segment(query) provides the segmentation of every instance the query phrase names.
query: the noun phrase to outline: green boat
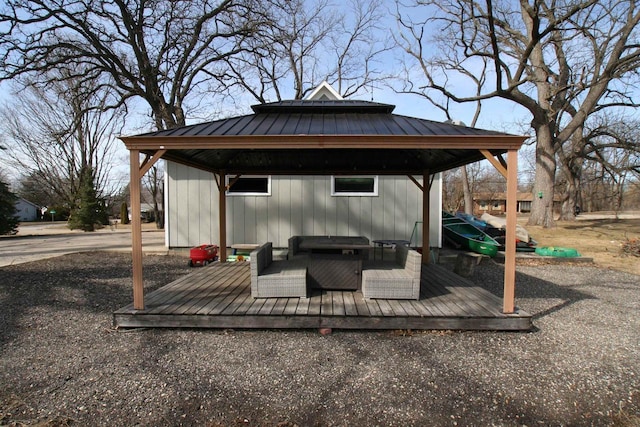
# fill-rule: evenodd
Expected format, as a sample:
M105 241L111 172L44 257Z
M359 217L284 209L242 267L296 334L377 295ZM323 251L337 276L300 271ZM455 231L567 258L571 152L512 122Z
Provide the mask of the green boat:
M443 232L445 240L459 248L463 248L481 254L493 257L497 254L500 244L494 239L481 230L460 218L445 212L443 212Z

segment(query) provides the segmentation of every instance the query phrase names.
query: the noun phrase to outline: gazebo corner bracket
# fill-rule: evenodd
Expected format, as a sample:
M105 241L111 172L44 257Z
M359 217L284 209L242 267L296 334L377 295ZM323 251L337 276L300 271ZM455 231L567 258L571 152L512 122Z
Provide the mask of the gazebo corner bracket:
M157 150L151 157L149 154L145 154L145 158L140 165L139 170L139 175L141 179L167 151L166 149Z
M507 165L503 158L499 155L499 161L488 149L480 149L480 151L483 155L498 171L498 172L502 174L504 178L507 178Z
M420 189L420 191L424 192L424 186L415 178L411 175L407 175L410 180Z

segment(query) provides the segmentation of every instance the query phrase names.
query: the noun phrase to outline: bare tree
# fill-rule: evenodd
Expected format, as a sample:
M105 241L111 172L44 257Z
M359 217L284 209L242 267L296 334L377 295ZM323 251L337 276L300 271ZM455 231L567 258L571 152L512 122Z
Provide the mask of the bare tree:
M27 76L38 84L55 82L50 73L40 74L51 69L66 70L59 75L85 83L98 81L118 94L115 105L120 105L134 97L143 99L149 107L157 130L185 125L187 98L197 94L211 96L209 84L214 76L221 72L217 66L223 60L245 49L245 42L262 23L262 2L255 0L184 0L180 1L126 0L104 0L86 1L64 0L40 0L32 1L8 0L0 10L0 79L4 80ZM199 104L195 100L191 105L195 107Z
M385 15L379 0L348 0L346 5L339 5L342 19L338 23L338 30L330 34L327 61L331 67L324 79L335 85L339 93L344 97L354 95L387 79L380 69L383 60L381 55L390 50L390 40L386 36L388 29L381 25Z
M490 165L489 167L483 162L475 162L463 168L447 171L443 175L443 186L444 190L443 199L443 208L451 212L459 211L464 205L465 213L473 214L474 198L474 194L495 194L499 192L504 192L504 181L498 177L499 174Z
M33 86L23 92L10 104L4 106L0 111L3 123L1 128L8 146L8 154L17 171L29 177L30 185L38 187L54 197L49 203L59 203L71 209L76 208L82 175L89 169L99 197L104 196L113 164L113 144L123 125L123 110L104 110L109 103L109 95L103 92L88 92L85 82L74 81L50 76L53 82L46 89Z
M443 172L443 210L450 212L458 212L464 201L464 194L462 189L459 169L454 169Z
M379 24L383 17L380 1L349 0L338 6L333 5L327 0L308 1L304 0L274 0L270 6L270 24L261 29L260 38L252 40L253 46L242 54L228 58L228 71L221 79L221 84L226 87L235 86L249 93L259 102L281 100L292 91L294 99L301 99L324 79L335 85L340 95L347 97L359 92L384 78L377 67L379 58L388 48L388 43L381 39Z
M543 196L534 199L529 223L549 227L554 225L553 202L556 167L556 154L583 125L588 116L604 105L635 105L628 84L637 75L640 53L638 42L638 25L640 13L634 0L605 0L513 2L494 3L490 0L480 3L469 0L423 0L413 3L418 10L406 9L398 2L398 20L403 31L398 41L418 68L422 83L411 88L414 92L427 94L432 92L454 102L461 103L494 98L502 98L521 105L532 115L531 125L536 134L536 170L534 192ZM474 76L483 63L491 64L491 81L479 95L468 91L464 82ZM429 18L421 20L414 18L427 14Z
M564 186L561 219L574 219L577 205L586 208L582 198L589 199L590 209L597 205L603 209L616 210L621 208L623 201L627 179L640 171L640 148L637 142L640 138L640 134L637 130L637 121L629 117L607 114L604 110L591 116L585 125L573 134L571 140L558 153L561 173L557 182ZM592 192L595 184L600 193L598 202Z
M463 194L464 208L466 214L473 215L473 194L471 178L467 165L460 166L460 174ZM452 117L450 113L451 100L447 98L442 99L431 97L428 93L418 92L418 94L425 98L434 106L443 112L447 119L447 123L451 123L459 125L466 125L461 120L457 120ZM482 66L481 71L468 77L474 84L476 88L476 95L478 96L482 93L483 87L486 82L486 77L487 65L486 61L482 61ZM482 100L478 99L475 103L476 107L470 126L475 127L482 111ZM411 83L410 79L405 79L405 86L403 90L415 94L415 92L411 87Z
M602 116L595 125L583 139L584 143L582 161L600 164L603 183L608 183L610 202L610 209L618 212L622 207L627 183L632 179L640 178L640 146L638 142L640 138L637 121L623 117L616 118L607 116Z

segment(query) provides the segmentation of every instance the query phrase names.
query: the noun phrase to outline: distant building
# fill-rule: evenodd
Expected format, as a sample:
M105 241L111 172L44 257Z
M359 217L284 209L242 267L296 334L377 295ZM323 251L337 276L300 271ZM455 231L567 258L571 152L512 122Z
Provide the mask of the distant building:
M152 203L141 203L141 211L140 215L143 222L155 222L154 207ZM164 215L162 203L158 203L158 210L160 215ZM129 220L132 220L131 208L129 206L128 210L128 214Z
M40 207L29 201L22 198L19 198L15 205L16 211L16 215L21 222L36 221L40 218Z
M506 211L506 193L500 192L496 192L494 193L474 193L473 198L473 214L479 217L485 213L492 215L504 215ZM533 193L527 192L517 192L517 213L529 213L531 210L532 202L534 197ZM561 206L560 196L556 194L554 197L554 211L558 211Z

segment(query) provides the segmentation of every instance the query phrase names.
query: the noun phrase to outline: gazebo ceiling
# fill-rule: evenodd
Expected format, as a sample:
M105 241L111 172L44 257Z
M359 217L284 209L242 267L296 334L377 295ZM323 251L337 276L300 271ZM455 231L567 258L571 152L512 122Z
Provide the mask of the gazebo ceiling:
M340 100L324 101L303 101L295 100L253 106L254 114L122 138L128 149L135 149L150 155L159 150L166 150L162 158L217 173L221 171L232 174L402 174L422 174L425 170L436 173L486 158L479 150L489 150L494 156L512 149L519 149L525 137L392 114L394 106L372 102Z

